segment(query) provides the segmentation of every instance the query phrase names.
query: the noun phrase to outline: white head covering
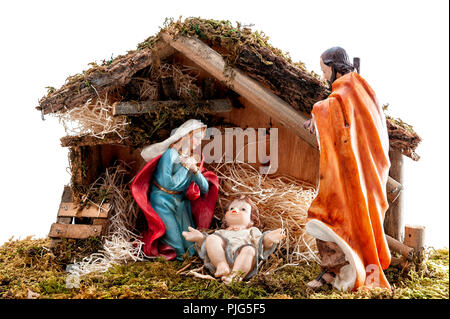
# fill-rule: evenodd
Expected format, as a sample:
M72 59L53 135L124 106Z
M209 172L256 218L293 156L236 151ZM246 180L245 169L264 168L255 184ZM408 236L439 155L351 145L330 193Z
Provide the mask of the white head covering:
M207 126L199 120L194 119L190 119L184 123L179 127L171 131L171 136L165 140L159 143L157 143L144 147L142 151L141 150L141 155L146 162L159 155L165 152L171 144L177 141L192 131L205 127L206 128Z

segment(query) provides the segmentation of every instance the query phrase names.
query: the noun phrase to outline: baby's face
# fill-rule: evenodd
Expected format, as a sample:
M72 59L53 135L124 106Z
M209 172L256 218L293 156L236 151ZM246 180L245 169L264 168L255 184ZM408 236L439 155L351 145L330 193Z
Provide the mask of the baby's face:
M251 208L250 204L245 201L241 200L235 200L229 205L229 209L225 212L225 221L228 226L237 226L246 227L250 224L251 220Z

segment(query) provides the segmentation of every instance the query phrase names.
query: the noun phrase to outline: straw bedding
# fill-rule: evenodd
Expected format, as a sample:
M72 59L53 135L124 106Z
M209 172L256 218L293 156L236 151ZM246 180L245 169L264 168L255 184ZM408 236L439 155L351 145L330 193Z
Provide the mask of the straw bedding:
M281 175L276 176L270 175L261 175L258 170L249 164L245 163L232 162L218 164L208 167L219 176L219 195L216 212L217 217L222 219L225 208L230 199L242 194L250 198L258 207L263 230L273 230L279 228L283 228L287 238L280 243L279 248L285 262L294 263L304 260L317 260L315 241L312 237L305 233L305 226L307 215L307 211L316 194L314 186L294 179L290 177Z

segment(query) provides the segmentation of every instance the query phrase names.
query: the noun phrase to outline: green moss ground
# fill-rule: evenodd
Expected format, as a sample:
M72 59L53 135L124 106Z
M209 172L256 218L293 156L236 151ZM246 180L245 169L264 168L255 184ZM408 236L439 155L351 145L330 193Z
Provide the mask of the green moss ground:
M271 275L259 274L248 282L238 282L227 286L220 282L196 278L177 274L178 270L191 263L188 269L201 266L197 258L190 258L183 262L160 259L112 267L106 273L92 273L81 278L79 288L66 288L66 265L92 253L100 247L100 241L93 239L83 241L65 240L53 250L49 250L50 239L28 239L22 240L11 240L0 247L0 298L27 298L29 291L39 294L38 298L103 298L107 299L124 298L182 298L187 299L220 298L272 298L294 299L313 298L355 299L360 298L415 298L419 299L438 298L449 298L449 260L448 249L429 250L427 259L421 266L407 272L394 268L387 269L386 274L393 288L391 292L380 289L345 293L329 288L317 293L309 293L304 286L321 271L317 264L284 267Z

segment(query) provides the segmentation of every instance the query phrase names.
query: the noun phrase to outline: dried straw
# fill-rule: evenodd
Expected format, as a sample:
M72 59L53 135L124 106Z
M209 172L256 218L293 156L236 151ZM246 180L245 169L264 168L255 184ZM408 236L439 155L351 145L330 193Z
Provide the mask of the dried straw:
M139 81L138 87L139 89L139 97L141 101L150 100L157 100L158 98L158 93L159 87L157 82L149 79L147 78L138 77L134 77L133 80L135 80Z
M90 193L100 190L107 191L110 202L110 210L109 223L102 250L87 257L78 262L76 261L68 267L68 272L79 277L92 272L106 272L112 265L119 264L123 264L129 262L143 261L145 256L142 250L143 243L138 239L138 235L134 233L134 231L139 210L129 190L129 185L123 182L124 177L127 172L122 163L106 170L105 174L94 182L88 192L84 197L86 201L89 197ZM104 201L97 204L100 208Z
M283 253L286 262L290 264L302 261L318 260L314 239L305 232L305 226L307 215L307 211L316 194L314 186L283 175L261 175L259 171L248 163L228 162L209 167L219 176L219 195L218 204L219 212L217 217L222 218L226 206L231 198L240 195L245 195L255 202L260 212L260 218L263 230L271 230L283 227L286 238L280 245L280 249Z
M173 77L177 93L180 98L189 100L196 96L199 100L202 96L202 92L201 88L194 83L197 79L199 72L196 68L180 64L174 64L162 63L156 71L152 73L152 77L151 75L153 81L159 81L163 77Z
M109 133L116 133L122 140L124 137L125 128L129 123L125 116L113 116L112 111L112 105L116 100L113 98L109 98L107 93L104 98L89 99L85 104L79 107L71 109L65 112L55 113L55 116L59 118L59 122L63 124L65 130L68 135L84 135L91 136L102 139Z

